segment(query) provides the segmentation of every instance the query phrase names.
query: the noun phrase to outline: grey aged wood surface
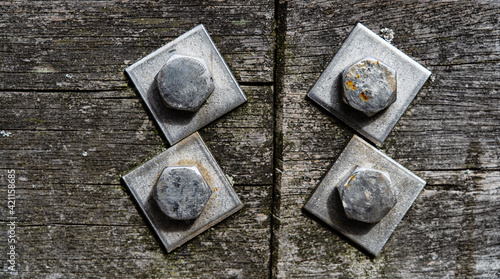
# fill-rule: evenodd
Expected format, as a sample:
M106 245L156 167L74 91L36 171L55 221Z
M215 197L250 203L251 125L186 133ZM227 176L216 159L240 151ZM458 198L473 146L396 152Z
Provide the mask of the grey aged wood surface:
M314 1L296 0L283 2L277 7L286 20L280 24L281 31L278 67L278 122L276 128L280 140L276 155L278 159L273 218L273 273L280 278L304 277L313 278L372 278L376 277L393 278L500 278L500 96L498 91L500 79L499 1ZM301 211L302 206L352 136L353 131L340 121L306 99L305 95L357 22L362 23L378 34L382 28L391 28L395 34L393 44L432 71L433 75L423 88L388 138L380 147L390 156L428 182L426 186L377 258L371 259L336 234Z
M273 120L273 60L274 50L273 25L274 3L269 1L175 1L10 1L0 3L0 43L1 47L0 86L0 129L11 133L9 137L0 136L1 200L7 201L6 175L9 168L17 172L18 272L13 278L110 278L227 277L261 278L269 275L271 229L269 216L272 196ZM142 57L201 23L204 24L248 98L248 102L201 131L202 136L224 171L234 182L235 190L245 205L243 209L172 253L167 254L142 217L120 177L168 147L166 140L161 137L143 102L128 83L123 70ZM7 204L1 203L0 261L2 265L0 278L8 277L6 260Z
M225 1L125 1L5 1L0 3L0 131L11 132L10 137L0 135L0 242L1 278L290 278L298 277L321 278L499 278L500 273L500 75L499 3L495 1ZM343 238L302 211L302 206L353 135L353 130L305 98L306 94L357 22L362 23L378 34L383 27L394 30L394 45L431 70L433 75L380 148L428 183L379 256L373 259L358 250ZM203 129L200 133L246 205L242 210L168 255L142 217L119 177L169 147L123 73L125 67L200 23L204 24L249 99L247 103ZM6 173L13 168L17 173L18 274L6 273L7 188Z

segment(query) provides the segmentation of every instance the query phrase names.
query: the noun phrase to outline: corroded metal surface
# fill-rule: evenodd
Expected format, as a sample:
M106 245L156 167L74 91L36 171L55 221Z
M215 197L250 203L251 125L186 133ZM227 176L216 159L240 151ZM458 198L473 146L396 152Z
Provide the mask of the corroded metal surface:
M168 107L174 109L192 112L197 111L203 105L206 100L214 90L214 85L212 77L204 60L199 58L181 55L173 55L160 70L156 77L158 89L164 103Z
M127 68L126 72L136 87L142 98L170 144L175 143L227 113L247 101L247 99L210 37L203 25L198 26L182 35L173 41L155 51ZM156 75L169 59L175 55L181 55L195 57L204 60L211 74L215 88L213 92L199 110L193 113L180 111L176 109L166 108L158 91L158 86L155 80Z
M123 179L141 209L168 252L169 252L216 224L243 207L243 205L229 182L198 133L194 133L124 176ZM153 199L153 189L162 172L167 166L196 166L200 171L208 185L212 189L213 193L201 214L197 219L190 221L180 221L167 219Z
M304 207L309 212L351 240L372 255L375 256L379 253L426 183L410 171L359 137L355 135L341 154ZM347 218L339 194L336 188L347 180L359 165L369 168L386 171L390 175L395 191L397 203L380 222L373 224L364 223Z
M369 116L372 116L384 109L396 101L397 93L396 71L390 67L372 57L366 57L344 70L342 75L343 79L342 83L343 91L343 101L355 109Z
M397 198L392 188L393 188L389 173L383 171L359 167L358 166L345 183L339 185L337 188L339 192L345 214L350 219L368 223L375 223L380 221L396 204Z
M429 76L431 72L380 37L361 24L357 24L325 70L308 93L308 97L317 103L373 142L379 144L383 142L414 98ZM397 71L397 99L390 107L374 116L369 117L360 113L342 101L342 71L367 56L376 57Z
M196 166L169 167L165 168L159 177L153 192L154 198L158 206L168 218L175 220L189 220L198 218L205 206L213 191L206 183L201 173Z

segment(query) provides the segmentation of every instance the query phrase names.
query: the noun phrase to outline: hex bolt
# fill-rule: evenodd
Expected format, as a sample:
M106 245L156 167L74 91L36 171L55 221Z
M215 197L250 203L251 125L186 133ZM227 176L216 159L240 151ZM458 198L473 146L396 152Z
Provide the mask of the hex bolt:
M372 57L368 56L344 70L342 74L343 88L343 100L346 104L370 117L376 114L389 106L397 100L397 91L396 70Z
M166 167L163 171L158 179L153 192L153 196L162 212L170 219L177 220L190 220L198 218L204 209L213 191L207 184L197 166L183 166L181 167Z
M160 70L156 76L156 80L160 95L165 105L169 108L191 112L197 112L214 90L215 86L211 75L207 65L203 59L189 56L179 55L173 55Z
M396 204L397 200L389 173L383 171L366 168L358 166L345 183L338 186L337 188L339 192L343 207L347 218L367 223L376 223L383 219Z

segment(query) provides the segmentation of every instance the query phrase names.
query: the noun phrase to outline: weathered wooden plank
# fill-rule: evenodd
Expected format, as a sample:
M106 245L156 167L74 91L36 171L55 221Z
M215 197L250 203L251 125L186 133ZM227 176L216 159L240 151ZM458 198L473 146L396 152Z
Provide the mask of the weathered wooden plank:
M1 3L0 65L0 129L13 133L8 137L0 136L0 171L2 178L8 168L18 170L21 264L20 278L47 277L172 277L263 278L268 276L271 253L274 276L282 278L301 277L323 278L342 277L438 277L500 277L498 217L500 188L500 111L498 94L500 66L498 19L499 4L494 1L295 1L278 1L276 109L273 113L271 82L273 78L273 1L227 3L223 1L160 2L116 1L13 1ZM128 86L122 70L138 59L199 23L204 23L239 82L259 82L257 86L244 86L249 102L200 132L247 206L241 211L172 253L164 254L118 177L167 147L139 99ZM304 97L357 21L378 32L385 26L395 32L394 44L433 71L433 75L381 148L429 182L378 258L370 259L332 231L303 213L301 207L353 134L352 130ZM273 114L277 117L275 136L276 153L273 148ZM0 226L5 226L7 213L0 209ZM273 206L272 235L270 228L271 202ZM0 188L0 195L6 197L5 188ZM276 164L273 177L273 156Z
M246 207L212 229L170 254L166 254L148 228L124 186L120 184L120 176L167 148L141 101L128 86L123 70L140 58L200 23L205 25L238 81L266 83L272 81L273 45L273 1L261 1L253 4L213 1L182 3L177 1L161 2L123 1L18 1L0 3L3 16L0 21L3 32L0 38L1 45L0 88L2 97L0 129L11 133L9 137L0 137L2 182L7 169L17 169L18 192L16 213L20 223L17 232L19 239L19 278L50 277L121 278L156 277L231 277L262 278L268 276L270 251L270 203L272 163L257 158L272 157L272 124L268 115L272 114L272 86L242 86L250 101L202 131L203 136L224 170L235 184L235 188ZM2 207L0 222L4 228L8 213ZM2 187L0 193L5 198L7 190Z
M297 175L282 176L279 229L275 236L278 243L276 276L288 278L300 277L329 278L335 277L354 278L372 278L376 277L399 278L406 278L411 275L426 278L449 276L455 277L498 278L500 265L498 247L499 243L498 226L500 219L497 213L500 208L499 198L500 192L500 172L462 171L434 171L416 172L429 183L399 225L382 252L377 258L372 259L360 252L347 240L300 210L300 206L306 202L315 187L314 183L319 183L322 171L310 173L311 164L300 167L295 163L285 167Z
M273 113L272 109L273 91L269 88L255 87L251 89L257 91L256 94L249 94L249 101L235 112L202 130L201 134L204 140L212 151L215 158L221 165L223 169L237 184L260 185L268 185L273 183L272 175L273 141Z
M162 141L140 99L130 90L88 93L84 92L2 92L3 105L0 109L0 114L4 116L0 121L0 128L10 132L11 136L0 138L3 147L2 156L8 160L2 162L2 167L26 169L28 177L35 173L39 173L51 183L109 184L116 180L118 176L162 151ZM248 97L248 102L204 129L202 134L226 173L231 176L236 184L247 185L271 185L272 129L273 123L269 119L272 114L272 91L270 87L242 86Z
M126 88L127 83L122 70L147 54L201 23L205 25L233 73L239 81L250 82L271 82L273 72L273 1L263 0L249 4L245 1L232 1L229 5L225 2L215 1L196 1L188 3L177 1L146 2L142 1L8 1L0 3L0 9L3 15L0 19L0 26L3 30L0 36L0 89L27 90L105 90Z
M295 1L280 1L278 12L282 19L277 28L285 35L279 36L278 61L278 111L276 155L277 159L273 217L273 275L278 278L375 278L418 278L467 277L490 278L500 276L498 214L499 203L500 111L498 92L500 65L500 54L498 24L499 2L489 1L474 2L436 1ZM306 94L357 22L361 22L377 33L383 28L391 28L395 34L393 44L434 72L432 78L424 87L388 138L380 147L395 159L418 174L429 183L398 227L381 254L373 260L356 249L344 238L318 222L301 210L310 195L355 132L340 121L305 98Z
M235 187L245 205L244 209L173 253L167 255L146 225L125 186L120 183L120 176L169 147L158 133L140 98L132 90L83 92L56 92L16 91L2 92L3 104L0 108L0 130L10 132L10 136L0 136L0 161L1 185L6 185L5 175L8 169L15 169L17 176L17 201L16 214L20 223L17 233L19 240L19 278L28 278L50 276L97 278L102 277L158 277L163 275L186 278L202 276L228 278L236 276L247 278L263 278L268 276L270 252L270 208L272 185L273 122L269 120L272 113L273 90L271 86L242 86L249 101L202 130L202 136L226 174L235 183ZM3 206L0 211L1 226L6 228L7 212ZM6 187L1 187L0 196L7 197Z
M196 278L204 277L215 278L267 278L269 269L270 226L269 211L271 198L270 194L272 185L262 187L246 186L235 186L237 193L245 204L243 209L173 252L166 254L155 237L140 218L133 217L125 224L118 221L99 222L104 220L95 220L93 224L84 217L85 211L79 212L75 211L68 200L64 200L64 195L68 193L79 195L79 189L66 189L66 191L57 191L52 195L61 195L61 203L54 203L39 210L30 207L30 202L21 202L20 209L33 214L42 215L51 211L65 211L74 214L59 222L46 221L41 223L33 222L28 215L22 215L17 231L19 238L17 246L20 266L17 278L67 277L90 278ZM112 203L116 211L130 215L138 215L129 197L125 196L119 184L100 188L101 196L115 193L121 204ZM87 200L86 209L87 214L96 214L98 219L110 212L106 210L98 215L99 209L108 207L104 201L91 201L83 194L80 199ZM24 191L19 195L31 198L37 195ZM77 185L82 188L91 188L87 185ZM6 222L0 222L1 227L6 227Z

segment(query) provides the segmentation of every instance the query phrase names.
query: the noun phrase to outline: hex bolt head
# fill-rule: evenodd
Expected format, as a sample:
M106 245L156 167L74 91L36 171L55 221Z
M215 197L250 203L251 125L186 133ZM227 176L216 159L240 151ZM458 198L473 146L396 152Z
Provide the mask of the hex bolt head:
M397 91L396 70L381 62L372 57L368 56L359 61L353 65L345 69L342 74L343 88L343 101L350 106L368 116L372 116L386 108L396 101L397 97Z
M212 77L207 65L203 59L189 56L179 55L173 55L160 70L156 76L156 80L160 95L165 105L169 108L190 112L194 112L198 110L215 89Z
M393 188L390 176L387 172L371 169L361 167L357 167L356 169L344 184L337 186L346 216L350 219L368 223L377 223L394 207L397 202L397 198Z
M208 185L204 179L201 173L196 166L183 167L166 167L161 174L157 181L153 194L155 200L162 211L168 218L175 220L190 220L198 218L205 207L213 191Z

